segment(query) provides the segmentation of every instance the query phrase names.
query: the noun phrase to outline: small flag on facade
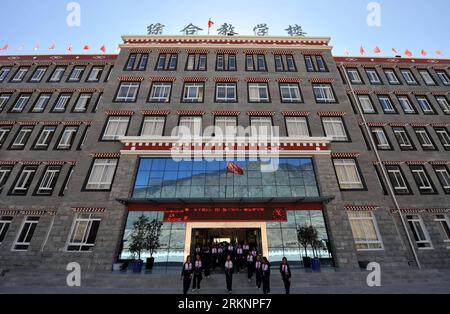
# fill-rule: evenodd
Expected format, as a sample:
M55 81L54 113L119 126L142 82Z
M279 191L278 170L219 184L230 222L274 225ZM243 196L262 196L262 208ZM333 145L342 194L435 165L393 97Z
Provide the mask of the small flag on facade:
M395 48L393 48L391 49L394 54L398 54L398 50Z
M443 54L441 50L437 50L435 51L436 55L441 56L443 56Z
M346 47L345 51L345 55L348 56L350 55L350 52Z
M68 48L67 46L67 51L70 52L74 51L73 50L73 45L71 44L69 44Z
M363 47L362 45L360 48L360 55L363 56L364 56L365 52L364 48Z
M84 45L83 50L87 51L91 49L92 48L88 45Z
M427 57L427 51L423 49L421 51L421 55L425 57L426 55Z
M5 44L1 49L0 47L0 51L5 51L9 50L9 44Z
M241 167L237 165L232 162L227 162L227 171L239 175L244 175L244 171Z
M215 22L214 22L210 19L209 18L208 24L208 28L212 28L215 24Z
M100 50L102 53L106 53L107 49L105 45L103 45L100 49Z
M405 50L405 55L409 57L412 57L413 55L413 53L408 49Z
M49 48L49 50L55 50L56 49L56 45L57 44L53 43L52 44Z
M376 54L382 53L381 52L381 50L378 46L374 48L373 52Z

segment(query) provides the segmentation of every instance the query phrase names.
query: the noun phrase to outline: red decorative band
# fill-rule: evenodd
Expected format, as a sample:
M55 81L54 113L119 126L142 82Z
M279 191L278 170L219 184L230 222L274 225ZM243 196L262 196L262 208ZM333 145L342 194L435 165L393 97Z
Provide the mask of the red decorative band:
M0 165L14 165L18 163L18 161L16 160L0 160Z
M94 158L118 158L120 157L120 153L94 153L90 155Z
M240 79L237 77L215 77L214 80L216 82L222 83L226 83L230 82L235 83L239 81Z
M360 157L360 153L346 152L339 152L335 153L332 153L331 156L333 158L358 158Z
M206 114L206 111L198 110L178 110L177 113L178 115L185 116L202 116Z
M427 161L406 161L406 164L409 165L423 165L427 164Z
M49 126L54 125L58 125L62 123L61 121L40 121L40 124Z
M144 110L140 112L144 115L151 116L165 116L169 115L171 111L169 110L161 110L155 109L157 110Z
M393 91L385 90L377 90L373 91L374 94L379 95L388 95L393 94Z
M158 52L162 54L178 54L182 51L180 49L168 48L160 48L162 49L158 49Z
M152 52L152 50L148 48L130 48L129 51L131 53L141 54L150 53Z
M0 121L0 125L13 125L17 123L17 121L7 120L2 120L4 121Z
M281 83L298 83L302 81L302 79L297 77L285 77L281 78L277 78L277 81Z
M403 127L408 126L408 123L400 122L393 122L389 123L389 126L394 127Z
M295 51L293 50L287 50L277 49L272 51L272 54L277 55L294 55L295 53Z
M237 54L238 52L238 50L232 49L217 49L216 52L218 54Z
M251 111L247 112L247 115L250 116L274 116L275 114L275 112L271 111Z
M327 84L332 83L336 80L333 78L312 78L308 80L312 83L320 83Z
M54 88L40 88L35 90L36 92L49 93L57 92L58 90Z
M131 116L135 114L135 112L130 110L109 110L105 112L106 115L111 116Z
M188 49L185 51L189 54L209 54L210 50L205 48L206 49Z
M61 88L57 90L59 91L57 92L66 93L74 93L78 91L76 88Z
M243 51L245 52L243 53L248 54L267 54L268 52L268 50L256 49L248 49Z
M64 125L73 126L78 126L83 124L85 122L81 121L62 121L63 126Z
M267 77L248 77L244 80L246 80L246 82L253 83L267 83L271 81L271 79Z
M409 124L413 127L426 127L430 125L431 124L420 122L413 122Z
M301 53L304 55L323 55L323 51L319 50L303 50Z
M281 113L283 116L298 117L306 117L310 115L310 112L302 111L285 111Z
M317 114L321 117L342 117L346 115L346 112L318 112Z
M145 80L145 78L143 77L139 77L125 76L121 76L117 78L119 81L130 82L141 82Z
M206 77L184 77L183 80L185 82L204 82L208 81L208 78Z
M154 76L149 78L151 81L158 82L172 82L176 81L176 77L164 77L158 76Z
M17 121L18 124L23 125L30 126L34 125L38 125L39 123L39 121Z
M450 124L448 123L434 123L430 124L432 127L440 127L444 128L449 126Z
M212 115L217 116L238 116L242 113L239 111L214 111L213 110Z
M347 205L349 206L344 206L345 210L350 211L374 211L378 209L379 208L378 206L366 205L356 206L358 205Z
M77 213L104 213L106 210L106 208L102 208L86 207L76 207L71 209Z
M383 127L387 125L387 123L383 122L369 122L366 124L370 127Z
M446 161L443 160L439 161L429 161L429 164L432 165L446 165L450 164L450 161Z

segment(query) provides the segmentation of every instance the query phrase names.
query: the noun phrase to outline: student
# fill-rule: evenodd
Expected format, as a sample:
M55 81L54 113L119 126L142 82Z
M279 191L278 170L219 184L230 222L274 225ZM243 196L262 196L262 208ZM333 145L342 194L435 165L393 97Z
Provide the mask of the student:
M242 263L244 258L242 246L238 245L236 251L236 262L237 272L239 273L240 271L243 267Z
M218 248L218 258L219 264L220 264L222 268L223 266L225 261L224 258L224 249L222 244L220 244Z
M246 262L248 277L248 282L250 283L252 279L254 270L254 260L253 255L249 252L247 253Z
M199 255L197 255L194 263L193 276L193 281L192 292L195 292L197 289L199 292L200 288L200 284L203 278L202 276L202 272L203 270L201 256Z
M286 257L283 257L282 262L282 263L280 266L280 271L285 288L286 292L286 294L290 294L291 276L291 270Z
M230 255L228 255L224 266L225 267L226 283L228 293L231 294L232 292L232 288L233 270L233 263Z
M262 264L261 257L258 255L256 258L256 260L254 270L256 277L256 285L258 289L261 289L262 277Z
M267 258L265 257L263 257L262 268L262 274L263 290L263 294L269 294L270 292L270 264Z
M191 260L191 256L188 256L186 261L183 266L181 274L181 278L183 281L183 294L186 295L190 287L190 285L192 278L193 270L193 266Z
M250 251L250 248L248 244L244 242L243 246L244 256L247 256Z
M207 279L210 277L210 264L211 260L210 247L208 246L204 246L203 251L203 258L202 256L203 267L206 280Z
M218 260L218 249L216 245L213 245L212 250L211 248L212 258L212 266L213 272L216 268L216 267Z

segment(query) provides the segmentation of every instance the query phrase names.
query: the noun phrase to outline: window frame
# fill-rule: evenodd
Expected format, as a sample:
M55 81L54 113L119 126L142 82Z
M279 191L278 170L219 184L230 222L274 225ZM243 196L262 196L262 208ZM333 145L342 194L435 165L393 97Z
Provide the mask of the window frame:
M10 150L19 151L24 150L28 143L33 132L35 127L33 126L27 125L24 125L20 126L18 130L17 130L13 140L11 142L8 148L8 150ZM23 138L25 138L25 142L18 147L17 148L14 146L17 146L16 141L17 140L19 136L21 131L25 129L30 130L30 131L25 134Z
M421 216L416 214L412 214L414 215L407 215L406 217L409 228L409 231L412 232L416 245L419 250L427 250L434 249L430 236ZM420 240L416 228L417 225L413 223L416 222L418 223L421 229L421 233L425 236L425 240ZM423 246L425 247L418 246L422 244L426 246ZM414 227L411 226L413 225Z
M44 169L34 191L33 196L52 196L57 186L59 177L62 171L62 166L57 166L47 165ZM52 189L48 189L47 188L48 192L44 193L41 192L42 187L41 186L43 183L48 171L54 172L56 174L53 174L53 178L51 178L50 184L55 184L50 188Z
M436 176L437 177L442 189L443 190L445 194L450 194L450 171L447 165L433 165L433 169ZM448 176L448 178L444 180L444 178L438 174L442 172L445 172ZM443 181L447 181L448 179L448 183ZM448 186L446 185L447 183L448 185Z
M125 81L120 81L116 92L114 98L113 103L136 103L139 97L139 94L141 86L141 82L137 81L129 81L131 82ZM118 97L122 87L128 84L129 84L127 95L124 99L119 99ZM129 94L132 87L131 84L137 84L137 87L135 97L130 100L127 98L129 98L128 94Z
M248 82L247 84L248 102L251 103L271 103L272 101L269 85L267 82ZM257 85L259 101L257 100L251 100L251 96L250 89L251 85ZM262 86L265 86L266 87L267 95L267 100L261 100L260 90Z
M416 186L418 190L421 195L434 195L438 194L438 193L433 181L427 171L427 170L424 165L410 165L409 167L412 175L416 184ZM424 174L424 176L418 175L423 183L426 183L425 180L428 181L429 185L429 190L431 191L424 191L424 188L421 188L421 187L418 180L415 175L415 173L419 171ZM416 170L413 169L416 168Z
M280 99L282 103L304 103L304 98L302 93L301 88L299 83L278 83L279 87ZM295 86L298 88L299 98L301 99L297 100L291 100L291 101L284 99L282 91L283 85L294 86Z
M84 214L78 213L74 218L71 227L65 246L65 252L70 253L92 253L95 247L102 219L96 215L89 213ZM83 233L83 239L80 243L76 242L71 242L76 234L80 225L79 222L87 222L87 226ZM93 244L88 243L89 238L92 230L93 222L98 222L98 226L95 235ZM76 250L70 250L71 247L75 248L78 247L80 248ZM83 248L87 248L87 250L83 250ZM82 218L86 216L88 218Z
M335 104L339 103L337 98L332 84L330 83L314 83L313 85L312 83L312 88L314 97L317 104ZM326 100L319 100L317 97L315 90L316 87L318 87L321 86L323 87L326 86L330 88L331 92L332 95L334 99L332 101Z
M384 251L384 245L376 218L373 212L362 212L348 211L347 213L351 227L355 245L356 247L359 245L366 245L368 248L356 248L356 251L361 252L380 251ZM366 241L357 241L355 238L355 232L354 232L352 223L357 221L370 221L372 225L375 232L375 236L377 237L377 241L372 241L368 240L366 234ZM370 213L370 217L365 217L359 216L355 217L351 217L350 213L354 214L357 213ZM379 245L379 248L371 248L370 245Z
M28 81L30 83L38 83L42 82L42 81L46 74L48 70L48 67L46 66L37 66L30 77ZM43 72L40 77L37 78L37 79L33 77L38 73L36 72L40 71L43 70Z
M340 116L322 116L321 119L322 126L324 133L325 137L329 137L333 138L332 142L341 143L347 143L351 142L350 134L349 134L344 118ZM334 136L331 136L327 135L327 133L325 125L325 121L323 121L327 119L338 119L340 122L344 131L345 139L335 139Z
M72 70L69 75L66 81L68 83L77 83L81 82L86 71L86 66L78 65L74 65L76 66L73 66ZM78 79L73 79L73 76L77 69L81 69L81 71Z
M142 120L139 132L139 136L156 136L156 137L160 136L164 136L165 131L166 127L167 120L167 116L163 115L145 115ZM143 133L145 124L147 119L149 119L150 118L154 118L156 121L156 117L157 118L163 119L163 125L161 135L144 135Z
M215 89L215 98L214 102L217 103L237 103L239 102L238 97L238 87L236 82L216 82ZM218 96L219 92L218 94L219 85L228 85L224 88L226 89L225 91L226 97L223 99L219 99ZM227 92L231 85L234 87L235 98L233 99L228 100L228 97Z
M400 165L386 165L385 167L387 174L389 180L395 195L413 195L413 192L409 183ZM391 172L394 172L399 174L404 184L404 186L399 185L398 184L399 188L396 188L396 184L395 185L391 177ZM397 176L395 176L396 182L397 183L401 183L400 182ZM398 192L400 191L405 191L403 192Z
M121 115L119 116L115 115L111 115L107 117L107 118L101 133L101 135L99 139L99 142L120 142L120 141L117 137L123 136L127 136L130 125L131 120L131 116ZM108 138L111 137L105 138L105 136L111 121L111 119L123 119L121 118L126 118L127 120L127 126L125 130L125 134L123 135L119 135L115 134L114 137ZM120 120L119 120L117 124L114 129L116 133L117 132L122 121Z
M298 135L292 135L290 131L289 132L288 119L300 119L304 121L306 126L306 129L308 133L306 136L307 137L311 137L311 132L309 124L308 118L304 116L285 116L285 118L286 132L288 137L298 137ZM297 121L296 122L297 124Z
M153 81L155 82L152 82L147 100L148 103L170 103L171 101L173 87L173 83L171 82L157 81ZM170 86L168 97L163 101L160 99L164 99L159 97L158 96L159 100L153 100L152 95L154 91L154 89L158 84ZM167 86L163 87L166 88L166 87Z
M40 217L38 216L26 216L24 218L17 234L14 242L12 247L12 251L21 252L27 252L31 245L31 242L35 234L36 230L37 227L40 221ZM29 241L30 242L19 242L19 240L22 234L25 230L25 228L27 224L29 224L24 240L29 237L28 236L31 231L31 237ZM18 248L18 246L27 246L24 249Z
M358 162L356 158L332 158L332 162L339 188L342 191L366 191L367 189L364 178L362 174L361 169ZM352 187L347 188L343 187L344 182L343 184L339 179L339 178L337 170L336 161L347 161L349 160L353 161L354 165L360 181L361 186L360 188ZM351 184L349 183L344 183L347 184ZM352 184L355 183L354 181Z
M93 158L82 189L83 192L110 192L112 189L117 171L119 163L120 158ZM108 188L88 188L89 182L92 175L95 164L98 160L110 160L108 161L115 160L116 162L115 167L111 181ZM98 183L95 185L104 185L107 183ZM104 173L101 175L104 176Z
M438 149L436 144L432 138L426 127L413 127L414 132L419 143L423 151L437 151ZM420 133L426 134L426 136L428 139L431 145L428 145L424 146L421 139L423 137L419 137L418 132L419 131L425 131Z
M28 193L33 183L34 178L38 170L38 166L34 165L23 165L19 171L14 179L13 183L10 188L8 194L10 196L26 196ZM24 186L24 188L20 187L19 192L16 190L18 189L17 184L21 181L25 171L29 172L29 174L25 174L26 178L25 179L27 180L23 182Z
M31 150L38 150L42 151L47 150L50 146L57 129L57 126L51 125L43 125L32 146ZM38 143L46 130L46 129L50 129L54 130L50 132L47 136L46 142L44 142L48 144L38 146Z
M205 99L205 82L184 82L182 91L181 100L182 103L191 103L195 104L196 103L204 103ZM189 89L193 87L197 89L197 98L186 98L186 93L189 94ZM201 98L199 97L201 94ZM191 99L193 100L188 100Z
M80 127L81 126L75 125L66 125L61 132L55 144L54 149L54 150L61 151L68 151L72 150L75 139L79 131ZM73 133L72 138L71 136L70 144L66 147L61 148L61 141L67 129L76 129Z

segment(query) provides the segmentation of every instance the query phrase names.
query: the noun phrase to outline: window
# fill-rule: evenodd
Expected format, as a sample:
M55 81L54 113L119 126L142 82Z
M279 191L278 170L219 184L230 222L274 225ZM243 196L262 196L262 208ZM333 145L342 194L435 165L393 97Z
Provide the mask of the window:
M405 114L415 114L417 113L410 100L408 96L398 96L398 100L402 109L403 110Z
M297 70L294 58L292 55L276 55L274 56L275 62L275 70L278 72L297 72Z
M261 54L256 55L248 54L246 56L246 71L267 71L267 67L265 57L265 55Z
M250 83L248 84L249 96L249 102L263 102L267 103L270 102L270 97L269 93L268 84L266 83Z
M216 61L216 71L235 71L237 70L237 66L236 55L234 54L217 54Z
M374 85L377 85L382 84L381 80L376 69L366 69L366 73L370 83Z
M34 72L30 80L30 82L36 83L34 82L40 82L44 76L47 70L47 68L45 67L38 67Z
M206 71L207 65L207 55L205 54L189 54L187 59L186 68L187 71Z
M11 195L26 195L29 189L35 174L37 170L37 166L23 166L17 178L16 179L10 192Z
M415 166L410 166L410 169L412 173L418 188L421 194L436 194L435 188L434 187L423 165L419 165Z
M135 102L137 98L140 86L140 82L121 82L115 99L116 102Z
M333 89L331 85L332 84L313 84L313 89L315 97L317 103L334 103L336 102L336 98L335 98Z
M33 149L38 150L46 150L49 146L52 139L56 130L56 126L43 126L43 127L34 145Z
M55 68L49 80L49 82L59 82L61 81L66 69L67 68L63 66L59 66Z
M433 165L434 170L445 193L446 194L450 194L450 175L448 167L445 165L435 165L434 167Z
M0 96L0 112L3 111L12 95L12 94L1 93Z
M160 54L158 58L158 59L155 70L158 71L176 71L178 62L178 54Z
M18 113L22 112L25 108L29 101L31 97L31 94L21 94L17 99L12 108L11 107L11 112Z
M224 116L218 116L216 117L215 118L215 128L216 126L215 133L216 131L215 136L217 137L224 136L222 137L231 136L235 136L237 131L237 119L236 117Z
M20 67L15 74L11 81L17 83L18 83L23 81L29 69L28 67Z
M365 212L349 211L348 214L354 239L357 251L379 250L383 250L383 245L376 220L374 214L371 212Z
M149 98L149 102L160 103L169 103L170 101L172 87L172 83L160 82L154 82L151 89Z
M12 129L12 127L10 126L0 126L0 148L2 147L8 136Z
M83 66L75 66L72 71L68 79L69 82L80 82L82 77L85 70L85 67Z
M388 138L383 127L374 127L370 129L378 149L381 150L391 150L391 146Z
M57 145L56 148L58 150L70 150L73 144L76 134L78 131L78 127L76 126L66 126L63 130Z
M289 137L310 137L310 134L308 126L307 118L305 117L285 117L286 121L287 131Z
M384 112L384 113L388 114L392 113L396 113L396 110L389 96L379 96L378 98L381 106Z
M363 82L360 76L359 71L355 68L350 68L352 69L347 69L348 78L352 84L363 84Z
M428 70L419 70L419 72L426 85L436 85L436 83L432 77Z
M305 55L305 60L306 68L308 72L328 72L328 70L325 62L322 56L319 55L315 56L309 55Z
M435 114L435 112L428 99L426 96L418 96L417 99L418 103L424 114Z
M162 116L146 116L144 119L142 128L141 132L141 136L163 136L164 127L165 123L166 117Z
M343 119L340 117L323 117L322 121L326 136L329 137L333 138L333 141L339 142L340 141L348 141L349 139L345 128Z
M185 83L182 101L184 102L199 103L203 102L204 98L204 83Z
M450 136L449 131L445 128L441 127L437 127L436 126L435 131L441 143L445 150L450 150Z
M142 54L138 66L137 70L140 71L146 71L148 63L149 57L149 55L147 54Z
M70 166L69 170L63 185L61 190L59 194L59 196L65 196L69 186L70 181L74 172L74 165Z
M58 178L60 174L62 167L60 166L47 166L37 187L35 194L37 195L46 196L50 196L52 195L57 183Z
M5 237L12 222L13 218L14 217L8 216L1 216L0 219L0 244L2 243L5 238Z
M104 69L104 67L100 66L93 66L87 80L89 82L99 82Z
M414 131L423 150L428 151L432 150L436 150L436 148L433 141L432 141L430 136L426 128L414 128Z
M130 54L126 65L125 68L126 71L132 71L135 67L137 56L137 54Z
M403 127L392 127L393 131L399 146L401 150L412 151L410 150L415 150L415 148L412 143L412 142L405 128Z
M369 114L376 113L376 111L372 103L370 96L366 95L359 95L358 98L363 113Z
M436 100L440 106L442 110L445 114L450 114L450 105L447 98L444 96L436 96Z
M52 112L60 113L65 112L66 109L69 102L70 102L72 95L73 94L60 94L55 103L52 109Z
M67 247L67 251L84 252L88 251L92 251L94 246L101 220L100 218L96 218L93 214L80 214L75 218L70 235L68 241Z
M13 166L0 166L0 192L2 191L13 169Z
M178 135L183 137L190 136L201 136L202 132L202 118L200 117L194 117L182 116L181 118L180 116L179 124Z
M354 159L334 159L333 161L338 181L341 189L344 190L361 190L365 188L365 187L362 181L358 167Z
M404 79L408 85L416 85L418 84L416 79L411 71L412 70L406 69L402 69L401 72Z
M111 188L114 176L118 162L118 159L95 159L91 168L90 175L86 184L86 190L110 190Z
M33 107L32 112L37 113L43 112L47 106L51 98L52 94L40 94Z
M33 126L21 126L18 131L16 135L14 140L9 149L14 150L23 150L28 141L29 138L34 128Z
M390 85L400 85L400 82L394 70L384 70L384 72L388 81Z
M407 215L406 217L410 228L413 234L416 244L419 249L430 248L432 248L431 240L423 222L422 218L418 215Z
M0 70L0 82L3 82L11 71L11 67L2 67Z
M237 87L236 83L217 83L216 86L216 102L237 102Z
M73 109L73 112L85 112L87 109L89 105L92 98L92 93L84 93L80 94L78 99Z
M449 243L450 241L450 220L448 216L444 214L439 214L441 215L436 215L435 220L439 225L441 234L444 240L444 242ZM1 239L0 237L0 241L1 243Z
M287 103L299 103L303 101L302 98L299 85L297 84L280 83L280 90L281 98L282 102Z
M128 116L111 116L113 117L109 117L104 131L103 133L102 140L105 141L114 141L118 140L119 137L124 136L125 136L127 131L130 119L130 117Z
M86 139L88 135L90 128L89 124L88 126L86 126L81 139L77 148L77 150L82 150L84 148Z
M273 125L272 118L270 117L252 117L250 118L251 128L251 132L252 136L269 136L273 134Z
M405 178L401 169L399 166L386 166L387 173L392 186L396 195L406 195L411 194L410 189Z
M437 74L443 85L447 85L446 86L450 85L450 78L447 72L445 71L436 71Z
M98 111L98 108L101 103L102 105L103 97L103 92L100 92L98 96L96 101L92 109L93 114L94 113Z
M28 250L29 247L35 231L39 221L39 217L35 217L29 216L25 218L17 238L14 245L13 249L19 251L24 251Z

